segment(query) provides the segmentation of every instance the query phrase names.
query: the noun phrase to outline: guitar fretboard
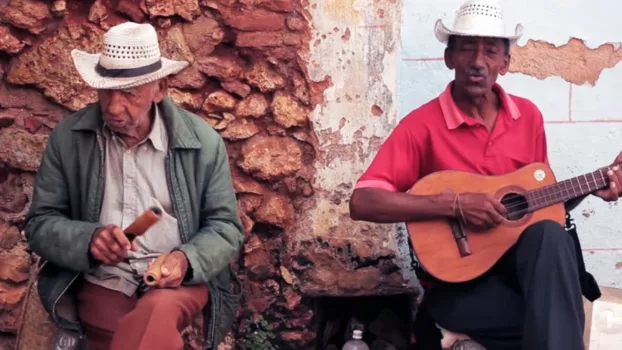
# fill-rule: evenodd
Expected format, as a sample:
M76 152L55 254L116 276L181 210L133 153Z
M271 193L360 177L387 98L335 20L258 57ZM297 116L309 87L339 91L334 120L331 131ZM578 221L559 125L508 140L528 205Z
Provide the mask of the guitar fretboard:
M534 190L527 192L525 196L529 203L529 207L528 211L533 211L583 196L608 186L608 179L607 172L610 167L603 167L591 173L585 174Z

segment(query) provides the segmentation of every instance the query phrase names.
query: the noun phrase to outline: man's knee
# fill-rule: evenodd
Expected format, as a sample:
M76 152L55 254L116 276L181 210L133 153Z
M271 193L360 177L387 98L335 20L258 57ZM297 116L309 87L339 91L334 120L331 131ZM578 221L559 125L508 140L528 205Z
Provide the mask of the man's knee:
M166 315L170 317L174 315L178 317L191 317L200 312L207 302L208 294L207 287L201 286L195 286L191 287L182 287L175 289L154 289L147 292L138 302L135 311L148 313L152 315Z
M546 219L532 224L523 232L521 239L522 243L527 245L535 249L536 248L547 250L556 250L561 248L565 249L569 248L573 248L574 243L571 237L567 232L564 226L555 221Z
M182 309L181 301L177 298L175 298L173 291L165 289L155 289L148 292L138 301L135 311L151 314L160 314L177 315Z

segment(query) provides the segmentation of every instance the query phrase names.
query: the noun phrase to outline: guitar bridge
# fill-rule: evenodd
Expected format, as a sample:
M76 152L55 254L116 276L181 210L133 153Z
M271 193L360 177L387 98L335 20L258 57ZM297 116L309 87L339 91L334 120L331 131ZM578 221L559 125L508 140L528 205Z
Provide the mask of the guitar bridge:
M462 223L458 220L450 219L450 223L453 234L461 257L468 256L472 254Z

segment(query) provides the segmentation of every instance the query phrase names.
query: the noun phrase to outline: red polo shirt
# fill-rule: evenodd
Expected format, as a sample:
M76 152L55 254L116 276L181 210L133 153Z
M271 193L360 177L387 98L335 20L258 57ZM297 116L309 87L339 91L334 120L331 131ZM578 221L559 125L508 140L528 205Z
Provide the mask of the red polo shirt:
M358 181L355 188L372 187L393 191L406 192L422 177L433 172L444 170L459 170L486 175L499 175L513 171L533 162L543 162L548 164L546 138L542 115L538 108L529 100L506 93L498 83L494 87L502 105L491 133L480 120L465 116L457 107L450 92L452 81L441 95L409 113L406 117L402 119L383 144L369 167Z

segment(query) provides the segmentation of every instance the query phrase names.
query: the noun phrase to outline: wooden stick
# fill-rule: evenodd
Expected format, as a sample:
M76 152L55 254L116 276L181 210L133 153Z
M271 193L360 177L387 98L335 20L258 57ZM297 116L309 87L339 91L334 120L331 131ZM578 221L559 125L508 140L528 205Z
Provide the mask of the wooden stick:
M141 235L145 233L148 229L160 219L162 215L162 210L159 208L154 206L149 208L133 221L124 231L129 241L132 242L136 237Z
M166 253L159 256L151 265L145 273L143 278L145 283L149 286L153 286L157 284L161 277L161 268L163 263L168 255L167 253Z

